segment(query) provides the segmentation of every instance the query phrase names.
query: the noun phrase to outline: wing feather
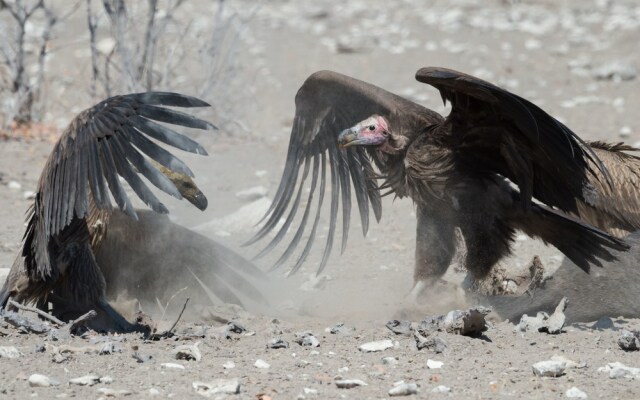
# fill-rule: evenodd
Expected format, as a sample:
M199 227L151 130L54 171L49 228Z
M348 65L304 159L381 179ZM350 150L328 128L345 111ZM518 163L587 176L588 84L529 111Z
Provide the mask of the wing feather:
M111 196L115 200L117 207L132 217L137 215L119 177L127 181L139 197L155 211L162 212L167 211L137 174L143 174L153 185L180 199L181 194L167 177L152 166L137 149L171 170L193 176L186 164L150 140L145 135L186 151L206 155L204 148L194 141L153 120L169 124L201 129L216 129L213 125L203 120L178 111L167 109L160 106L201 107L209 105L195 98L174 93L151 92L112 97L82 112L74 118L54 147L40 178L35 200L29 214L22 252L29 276L45 280L58 275L54 262L48 253L49 243L56 235L61 235L63 231L75 218L82 219L92 212L91 201L97 210L111 208Z
M298 198L302 185L306 185L308 162L312 159L310 191L304 210L291 240L272 268L277 268L288 260L302 240L307 225L312 224L307 240L290 273L297 271L309 255L320 224L323 206L329 202L329 225L327 237L317 271L322 271L327 263L332 250L339 219L342 219L342 252L346 248L350 223L352 194L357 201L363 233L367 233L369 226L369 213L373 210L376 220L381 218L381 205L380 194L377 188L375 168L385 167L382 162L374 167L367 149L362 148L340 149L336 143L339 133L374 114L389 116L397 125L402 121L427 125L441 120L440 116L427 109L375 86L331 71L321 71L309 76L296 95L296 109L283 173L272 204L263 218L257 232L245 245L253 244L275 230L275 239L258 255L263 256L275 247L295 224L291 220L300 204ZM283 226L277 225L284 215L288 215ZM311 223L311 209L315 207L315 215ZM331 193L325 203L324 198L328 189Z

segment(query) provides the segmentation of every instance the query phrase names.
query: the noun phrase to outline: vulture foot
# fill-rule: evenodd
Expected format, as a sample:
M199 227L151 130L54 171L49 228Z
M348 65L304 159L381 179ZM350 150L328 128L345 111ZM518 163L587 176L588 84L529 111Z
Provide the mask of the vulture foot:
M52 314L56 317L64 321L68 321L76 319L90 310L95 310L98 316L84 324L89 328L99 332L107 332L130 333L135 332L148 333L150 329L147 325L141 324L133 324L129 322L104 299L98 300L93 304L79 306L68 301L58 296L52 295L49 299L52 304Z

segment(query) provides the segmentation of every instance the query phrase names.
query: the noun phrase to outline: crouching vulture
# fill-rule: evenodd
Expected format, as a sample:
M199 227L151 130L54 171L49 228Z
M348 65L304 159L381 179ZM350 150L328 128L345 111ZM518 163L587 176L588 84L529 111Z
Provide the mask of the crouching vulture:
M132 219L137 219L137 215L120 181L120 177L126 181L141 200L157 213L169 212L141 179L140 174L161 190L179 199L186 197L201 210L207 207L206 199L189 178L194 175L186 164L152 141L149 137L186 151L201 154L207 153L197 142L155 121L197 129L216 129L212 124L187 114L161 106L186 107L204 107L209 105L199 99L174 93L151 92L112 97L82 112L73 119L53 148L38 182L35 198L28 212L22 249L0 294L0 306L5 306L10 295L18 301L33 302L42 307L48 302L52 302L54 314L65 315L70 310L77 312L93 309L104 319L112 321L115 329L125 331L135 329L105 301L105 280L93 252L104 236L110 215L114 209L110 197L115 200L116 207ZM158 170L142 153L161 166Z
M410 196L416 205L418 217L414 277L415 287L424 287L438 280L446 271L456 250L455 227L460 229L467 248L466 267L476 279L485 276L493 265L509 253L516 229L554 245L583 270L613 259L612 251L623 251L628 248L624 242L568 214L580 215L579 203L597 206L601 202L599 188L615 189L613 180L593 150L564 125L530 102L492 84L465 74L444 68L422 68L416 74L416 79L438 89L444 102L451 102L452 110L446 118L433 111L368 83L330 71L315 72L302 85L295 98L296 109L284 171L277 192L260 229L248 243L253 243L275 230L275 235L258 257L270 251L288 234L300 205L306 203L293 237L274 267L282 265L294 252L309 224L308 239L291 271L295 272L307 257L314 242L323 206L329 202L330 220L319 272L325 267L335 237L341 205L342 209L342 251L346 247L353 191L358 206L364 235L368 230L370 208L378 222L381 216L381 191L385 189L399 197ZM307 183L310 188L307 195L303 189ZM384 179L379 187L376 179Z

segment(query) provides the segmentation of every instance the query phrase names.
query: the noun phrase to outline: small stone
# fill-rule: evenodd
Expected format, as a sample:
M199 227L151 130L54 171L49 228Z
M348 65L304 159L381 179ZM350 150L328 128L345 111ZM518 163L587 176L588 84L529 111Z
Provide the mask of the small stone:
M375 352L382 351L394 347L392 340L382 340L380 341L369 342L359 346L359 350L366 353L369 352Z
M32 191L24 191L23 194L23 198L26 200L31 200L35 199L36 195L36 192Z
M418 387L416 383L405 383L403 382L397 385L396 385L388 391L389 396L393 397L396 396L406 396L413 395L418 393Z
M452 390L448 387L443 385L438 385L431 390L432 393L448 393Z
M270 364L269 364L265 361L261 359L258 359L254 364L255 367L261 369L266 369L270 368Z
M632 378L640 378L640 368L629 367L619 362L615 362L613 363L609 363L604 367L597 368L599 372L609 372L609 379Z
M440 369L444 364L443 362L430 359L428 359L426 364L428 369Z
M349 389L361 386L368 386L366 385L368 384L361 380L357 379L340 379L335 381L335 383L338 388L345 389Z
M443 325L445 332L466 336L475 337L479 336L488 329L485 318L491 311L491 309L483 307L477 307L466 310L457 310L451 311L444 317Z
M268 189L263 186L256 186L238 192L234 195L239 199L245 201L253 201L265 197L268 193Z
M97 391L98 393L103 395L107 397L111 397L128 396L132 394L132 392L128 390L124 389L117 390L109 388L98 388Z
M622 330L620 335L617 340L618 345L622 350L627 351L636 351L640 350L640 341L638 336L640 336L640 332L633 332L626 330Z
M602 80L625 81L634 79L637 75L637 69L632 63L620 60L616 61L610 61L594 69L593 76L597 79Z
M535 317L531 317L526 314L523 315L519 323L515 329L521 332L527 332L531 331L538 332L545 324L545 322L548 318L548 314L544 312L538 312Z
M113 383L114 380L113 377L107 375L107 376L100 377L99 382L105 384L109 384Z
M382 360L383 365L397 365L398 363L398 359L395 357L383 357Z
M320 343L318 339L310 332L303 332L299 333L296 333L296 337L295 342L302 346L309 347L319 347Z
M578 363L567 358L563 356L558 355L554 355L549 359L552 361L564 362L566 366L566 369L579 369L586 368L587 364L584 362Z
M565 310L568 302L567 297L563 297L556 308L554 312L547 320L544 326L539 330L543 332L545 331L551 334L557 334L561 333L565 323L566 317L563 311Z
M13 359L19 358L21 355L21 353L16 347L12 346L0 346L0 358L4 358Z
M268 348L277 349L287 348L289 347L289 343L283 339L281 338L275 338L271 340L270 341L267 345Z
M223 366L224 369L232 369L236 367L236 364L232 361L228 361L224 363Z
M304 389L303 387L303 394L306 395L316 395L318 394L318 390L317 389L309 388L305 387Z
M412 326L411 321L392 320L386 323L386 327L394 333L400 335L400 334L405 335L410 335L412 331Z
M194 360L197 362L201 360L201 353L198 347L200 343L199 341L191 345L184 345L178 346L172 350L172 353L176 359L187 360Z
M135 351L132 355L133 358L139 363L144 363L149 361L153 359L153 356Z
M29 376L28 381L30 387L43 387L56 386L60 384L57 380L44 375L38 374L33 374Z
M345 334L350 332L354 330L354 328L349 328L344 325L344 323L338 323L332 327L328 328L328 332L332 334Z
M94 374L89 374L91 375L86 375L81 377L75 378L69 380L69 383L81 386L92 386L99 382L100 381L100 377Z
M588 398L587 394L581 390L576 387L572 387L566 391L565 395L567 398L584 399Z
M185 366L180 364L174 363L162 363L161 366L162 367L166 369L179 369L184 370L185 368Z
M157 396L161 395L161 391L155 388L151 388L148 390L148 394L151 396Z
M448 346L447 342L443 339L437 336L425 337L421 335L416 331L414 331L414 338L416 342L416 346L418 350L426 349L431 350L438 354L443 353L447 350Z
M532 368L533 368L533 372L536 376L545 377L558 377L563 375L565 371L566 367L566 363L562 361L556 361L548 360L546 361L542 361L534 364Z
M236 379L218 379L208 382L201 382L197 381L192 383L192 387L194 388L197 393L205 397L210 397L214 395L221 394L240 394L240 382Z
M21 185L19 182L15 181L11 180L13 181L8 182L7 186L8 186L9 189L17 190L21 189L22 186Z

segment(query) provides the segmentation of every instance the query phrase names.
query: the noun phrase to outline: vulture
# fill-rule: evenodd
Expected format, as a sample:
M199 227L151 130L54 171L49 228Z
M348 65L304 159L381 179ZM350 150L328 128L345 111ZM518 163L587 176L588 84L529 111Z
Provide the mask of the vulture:
M170 92L148 92L111 97L82 112L73 119L54 146L38 181L35 198L27 214L27 227L23 238L22 249L0 293L0 306L5 307L9 296L20 302L32 302L43 308L49 301L53 306L54 315L63 315L69 311L84 312L94 309L100 318L112 322L116 330L127 331L137 329L111 307L105 299L105 280L94 251L103 239L112 213L117 209L136 221L138 216L121 182L123 178L139 198L156 213L168 213L167 209L142 179L141 175L159 189L179 199L185 197L200 209L207 208L206 198L189 178L194 175L186 164L154 142L150 138L189 152L206 155L205 149L193 140L158 122L205 130L215 129L214 125L185 113L167 107L206 107L208 103L195 98Z
M378 222L381 217L381 197L387 194L412 198L417 210L417 231L414 274L414 290L421 290L439 280L446 271L456 251L455 229L459 228L467 248L465 266L475 279L484 278L494 264L509 254L516 229L555 246L584 271L589 271L590 265L613 260L615 251L625 251L628 247L623 241L569 214L579 215L584 206L598 214L607 201L601 191L614 192L617 184L594 150L567 127L527 100L483 80L450 69L431 67L419 69L416 80L436 87L445 103L451 102L451 111L447 117L371 84L331 71L315 72L303 83L295 98L296 110L283 174L273 202L256 233L246 244L252 244L271 233L269 242L255 257L260 257L272 251L291 230L292 237L272 268L278 268L290 258L305 236L304 247L299 251L290 273L297 271L310 253L315 240L323 207L330 209L328 227L318 274L322 271L332 250L340 215L342 224L341 250L346 248L353 196L358 207L363 233L368 233L370 209ZM624 220L624 215L612 214Z

